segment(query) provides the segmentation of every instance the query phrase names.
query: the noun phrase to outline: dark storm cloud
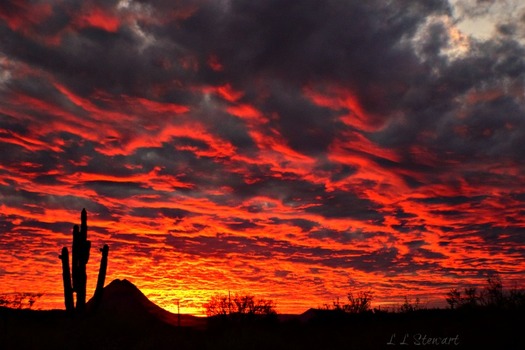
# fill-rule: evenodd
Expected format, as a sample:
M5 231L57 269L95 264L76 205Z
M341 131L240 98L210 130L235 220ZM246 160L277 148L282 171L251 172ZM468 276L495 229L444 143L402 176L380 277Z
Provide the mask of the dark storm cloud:
M419 249L415 250L415 254L429 260L444 259L446 258L446 255L443 254L438 252L435 252L425 248L417 248Z
M275 198L280 198L283 204L300 208L301 206L312 203L315 205L305 208L305 212L318 214L325 217L332 218L338 218L349 217L365 221L373 221L379 223L383 222L383 217L379 210L383 206L373 201L359 197L358 195L350 191L335 191L327 193L324 185L312 183L304 180L295 175L291 175L284 179L280 177L270 177L266 174L261 174L257 181L249 185L243 184L238 184L236 194L246 197L257 195L266 195Z
M306 209L307 212L319 214L325 217L332 218L340 218L349 217L365 221L372 221L378 224L382 223L384 218L380 211L382 205L367 199L364 199L350 192L339 191L335 191L323 194L321 200L313 200L312 202L318 204Z
M292 272L293 271L283 270L275 270L274 273L275 277L283 278L287 278Z
M413 34L426 16L448 12L448 4L443 1L431 1L419 4L399 0L390 4L328 1L308 1L300 5L281 1L267 1L255 4L249 2L233 1L227 4L211 2L199 4L198 8L189 18L161 26L139 22L143 31L153 36L152 43L144 46L143 38L128 25L121 25L116 33L91 28L77 29L73 34L65 33L59 47L48 47L12 32L7 28L2 28L9 40L3 44L3 50L24 61L54 72L76 92L86 96L95 86L116 93L148 96L148 87L177 79L196 83L230 81L246 92L246 99L252 98L261 87L270 93L261 107L263 111L280 115L273 122L294 149L309 153L323 151L332 140L335 132L342 127L335 112L310 104L291 82L302 84L317 81L335 82L352 86L368 110L375 111L394 107L402 92L396 86L405 85L417 71L417 61L410 48L399 46L402 39ZM196 101L185 89L167 91L163 98L178 103ZM195 58L201 68L197 73L182 69L178 61L187 56ZM216 73L207 69L206 62L210 54L218 56L224 67L224 71ZM261 81L263 86L252 85L254 81ZM169 67L155 62L170 62ZM244 136L244 144L250 141Z
M220 235L216 237L199 236L193 237L186 237L170 234L166 238L166 244L176 249L188 254L203 256L212 256L225 258L230 254L249 254L250 256L263 258L271 258L276 252L275 248L280 247L276 244L271 250L264 246L264 244L253 238L234 236L224 236Z
M525 203L525 192L517 192L519 193L514 193L510 194L510 198L519 202Z
M353 88L366 108L371 112L403 110L411 122L402 124L392 123L383 131L368 136L381 144L404 147L416 141L421 132L433 127L458 105L453 100L456 96L484 82L492 82L497 75L517 76L523 73L523 49L509 40L500 44L488 43L478 49L486 55L473 55L441 67L441 75L421 74L430 69L415 56L411 46L403 43L414 34L427 16L450 13L446 1L376 3L309 1L299 5L281 1L267 1L255 4L247 2L233 1L226 3L199 3L192 15L164 26L139 21L139 29L155 38L146 46L142 37L124 22L115 33L93 28L79 28L74 35L65 33L59 47L49 47L13 32L7 26L2 28L8 39L3 45L3 51L28 62L59 74L73 90L85 95L92 91L89 86L101 88L118 93L147 96L149 91L142 88L177 78L194 84L230 81L246 93L245 100L252 99L261 87L267 91L268 97L261 102L261 110L280 116L272 122L294 149L308 153L322 152L331 143L336 132L343 128L334 112L311 104L292 83L315 81L337 82ZM522 147L515 147L524 142L523 134L519 128L509 140L504 129L492 139L476 144L458 137L453 143L436 141L430 147L447 147L436 151L450 151L465 156L482 149L494 149L493 154L502 146L512 154ZM236 118L224 117L230 127L224 127L214 121L209 124L238 146L254 145ZM187 89L169 90L160 99L178 103L197 102ZM425 37L426 51L432 46L433 54L427 57L439 57L438 51L449 44L438 34ZM195 57L201 68L194 73L181 68L178 60L187 56ZM224 68L220 73L208 70L206 61L212 53L219 58ZM57 4L45 27L66 23ZM509 100L510 113L500 113L510 119L524 111ZM142 5L155 14L168 4ZM449 137L451 126L437 137ZM484 126L482 118L468 118ZM493 57L501 57L500 63L494 64ZM168 67L158 62L171 62ZM499 120L500 127L507 121ZM186 2L181 8L191 6ZM407 166L408 159L400 165Z
M2 203L11 207L18 208L23 208L36 213L38 212L43 213L44 207L50 210L57 209L67 209L86 208L88 211L96 213L100 218L111 219L112 217L109 209L100 203L90 199L81 196L65 195L57 195L40 193L17 189L15 189L16 185L12 183L12 186L6 186L0 185L0 188Z
M506 242L510 244L516 244L517 251L525 252L525 229L520 226L511 226L511 225L503 227L493 222L488 223L461 225L456 229L457 235L456 237L473 236L479 237L489 243L499 243ZM505 250L509 248L509 246L500 246L497 244L491 245L497 250ZM452 239L455 235L451 235Z
M497 162L503 159L517 160L523 157L524 130L522 117L525 113L522 102L515 95L499 96L486 98L482 95L491 89L498 90L502 88L502 79L508 79L508 84L522 90L522 81L525 73L522 47L512 40L501 40L482 43L472 42L473 49L470 54L441 67L438 75L428 75L426 79L418 83L417 92L407 94L402 105L405 115L402 123L392 122L382 131L370 135L371 139L385 146L406 150L410 146L417 143L426 147L431 154L448 155L434 163L433 174L427 174L426 182L436 182L434 175L448 168L438 166L451 161L458 161L467 163L478 162ZM458 103L457 97L467 93L479 94L479 101ZM493 182L492 178L502 176L498 174L481 179L481 173L473 173L472 184ZM422 137L427 130L436 135L432 137ZM409 157L399 164L405 169ZM456 118L460 114L466 114L464 118Z
M437 216L443 216L450 217L458 219L460 219L464 216L468 214L464 212L459 210L431 210L430 213Z
M31 205L38 204L42 202L44 197L42 194L20 189L16 189L17 185L14 181L8 181L8 185L0 185L3 203L11 207L19 208L27 205ZM43 207L35 207L32 209L43 212Z
M249 229L261 228L261 226L256 223L255 220L242 219L238 218L226 218L224 223L226 227L227 227L233 230L243 231Z
M334 251L329 256L320 258L320 264L334 268L347 267L352 267L365 272L381 271L387 275L401 273L409 271L416 271L420 269L426 269L430 266L436 265L431 263L417 263L407 256L400 256L397 248L383 248L370 252L361 252L356 256L340 255L338 251ZM297 258L293 257L294 261L306 263L309 260L302 258Z
M404 209L400 208L397 208L394 213L393 216L397 218L398 219L408 219L415 218L418 216L415 214L411 213L407 213Z
M272 96L265 101L263 111L268 115L276 114L278 116L274 122L276 127L287 140L289 146L298 151L305 154L316 154L320 152L325 153L329 145L331 144L336 133L344 128L344 124L339 121L338 114L327 108L323 108L316 106L305 98L301 91L291 87L277 86L279 87L272 87Z
M14 133L23 135L27 134L28 130L27 126L20 123L12 116L0 112L0 132L3 137L8 137Z
M90 212L95 213L103 218L109 218L111 217L109 209L103 205L97 202L87 198L74 196L70 195L46 195L46 207L53 209L64 208L84 208Z
M356 168L346 164L342 164L323 159L320 156L318 159L318 164L314 170L321 172L326 172L330 174L330 179L333 181L337 181L342 180L356 173L357 169Z
M126 198L134 195L145 194L154 194L155 192L153 189L145 187L143 183L137 182L125 182L107 181L101 180L99 181L88 181L83 185L87 188L94 190L98 195L106 197L117 198Z
M259 88L265 90L268 96L256 103L268 115L276 114L269 124L284 136L289 146L303 153L322 154L345 126L338 120L340 113L318 106L307 100L297 85L317 81L351 86L359 95L360 100L369 111L376 112L398 107L406 89L397 86L427 83L414 78L426 67L421 66L411 47L402 45L401 40L414 34L427 15L449 13L448 4L443 1L429 1L422 4L400 1L389 4L370 2L309 1L299 5L283 1L251 2L234 1L226 3L200 3L190 17L160 26L155 23L137 22L140 32L124 22L115 32L89 27L63 33L59 46L46 46L12 30L4 25L1 29L8 39L2 46L4 51L23 61L52 72L75 92L87 96L93 92L93 87L115 93L148 96L147 87L180 78L190 84L231 82L245 92L244 100L256 99ZM138 151L128 159L142 166L145 172L161 163L165 174L181 173L181 180L201 186L231 185L240 196L264 193L284 194L283 203L307 203L320 196L321 200L307 211L332 218L350 217L381 222L380 205L350 193L323 194L324 189L301 181L264 180L248 187L243 185L243 179L231 174L214 161L197 158L190 152L173 152L172 146L189 146L204 150L208 147L205 143L191 139L177 138L159 149ZM81 154L94 155L85 171L126 175L132 172L122 166L124 158L109 158L94 152L95 145L80 149L71 143L64 151L68 159L75 159ZM237 145L254 146L238 119L224 115L219 119L211 119L204 112L200 117L214 130ZM104 195L126 196L150 191L141 184L93 182L85 185ZM169 91L160 98L176 103L197 102L187 89ZM334 180L351 175L355 169L334 164L326 164L319 169L331 171ZM56 5L46 27L53 28L66 27L63 8ZM181 67L179 59L194 57L201 69L192 72ZM205 63L212 54L217 56L224 68L219 72L210 71ZM37 159L35 163L57 167L57 158ZM33 81L28 86L32 95L57 89L38 89ZM378 164L385 167L398 166L384 159L377 157ZM436 50L443 45L437 38L429 38ZM139 32L150 34L153 39L147 44ZM161 157L148 159L152 151ZM155 14L155 7L142 3ZM158 11L167 4L158 3Z
M444 152L451 149L459 155L473 159L492 159L499 157L516 160L521 158L524 154L521 146L525 144L524 122L523 117L525 110L522 103L511 97L502 96L492 100L476 103L470 110L465 120L457 121L449 126L449 132L453 133L455 128L460 128L462 137L456 137L451 140L449 136L447 144L441 143L447 137L444 133L435 145L439 151ZM519 73L525 76L525 62Z
M352 267L365 272L381 271L386 272L402 272L428 268L436 265L432 263L415 263L409 256L400 256L398 250L394 248L386 249L381 249L371 252L350 249L336 250L298 245L285 241L260 237L244 237L219 235L215 237L197 236L187 237L169 234L166 239L166 243L176 249L192 255L225 258L232 254L247 254L253 257L268 259L278 257L292 262L304 264L317 264L334 268L347 268ZM438 253L434 253L424 249L420 248L420 254L430 258L430 256L443 257Z
M191 146L201 150L209 150L209 145L201 141L185 139L173 138L170 143L165 143L160 147L140 148L132 155L125 157L129 163L140 167L140 172L148 172L160 166L159 175L174 176L179 180L200 189L215 188L222 186L230 186L237 187L244 183L242 176L237 174L231 173L222 163L211 157L202 157L195 154L195 151L183 150L176 150L177 147Z
M226 114L218 113L211 114L204 111L204 115L212 116L216 117L215 122L203 116L202 120L209 123L211 131L215 133L220 137L231 142L233 146L237 148L239 154L245 154L252 157L255 153L256 147L255 143L249 134L244 123L238 119ZM217 122L218 119L221 122Z
M225 258L232 254L248 254L249 256L269 259L276 256L290 257L292 261L300 260L305 263L315 263L324 255L328 254L332 251L325 249L294 245L286 241L268 238L258 237L246 237L219 235L215 237L200 236L192 237L177 236L169 234L166 239L166 243L174 248L189 254L201 256L212 256Z
M466 197L468 196L452 196L446 197L442 196L442 197L437 196L425 198L413 198L412 200L416 202L425 204L434 205L440 205L444 204L449 205L459 205L469 203L477 203L481 202L487 198L488 196L481 195L483 196Z
M151 208L141 207L139 208L133 208L131 213L133 216L149 218L156 218L162 216L175 219L181 219L190 215L191 215L191 212L182 209L164 208Z
M398 250L395 248L384 249L380 249L367 254L367 253L361 255L355 259L356 261L357 268L361 269L361 270L370 272L375 271L387 271L399 268L397 261L398 254ZM331 265L332 259L327 259ZM333 259L335 262L338 259Z
M6 232L11 232L15 226L12 222L20 217L13 215L8 215L0 214L0 227L2 234Z
M0 161L6 166L17 166L21 159L27 158L27 153L23 147L10 143L0 142L2 148L2 152L0 152ZM38 166L42 166L40 164L36 163Z
M23 220L19 225L23 230L26 228L36 229L40 229L53 232L62 233L66 236L67 235L72 234L73 223L69 222L58 222L48 223L42 222L35 220Z
M420 232L427 231L427 229L425 225L415 225L405 220L401 220L400 223L401 224L391 225L392 228L398 232L403 233Z
M128 244L132 244L142 246L145 248L150 244L155 244L159 242L158 237L145 235L145 234L136 235L123 233L115 233L111 235L111 239L112 238L119 242L123 246ZM117 248L119 246L116 244Z
M421 70L411 48L400 45L402 39L413 34L426 16L441 13L448 13L448 4L443 1L434 1L417 4L410 2L376 3L309 1L299 5L281 1L267 1L260 3L233 1L226 6L219 4L203 6L192 16L181 24L177 24L162 33L189 47L198 48L198 52L217 55L225 69L219 74L225 77L237 87L247 92L245 99L253 98L261 88L269 96L262 102L261 109L269 113L276 113L280 117L272 121L294 149L313 154L325 150L337 132L343 129L336 113L311 105L300 93L296 86L315 82L334 83L349 86L355 91L366 108L372 112L385 111L396 107L406 88L402 88ZM383 15L389 18L386 25Z
M269 219L269 222L276 225L287 224L298 227L300 228L302 232L307 232L319 225L317 222L312 221L304 219L296 218L298 219L281 219L277 217L273 217Z
M365 76L369 79L375 77L379 78L394 75L400 77L409 71L410 57L400 50L396 50L394 46L403 36L414 32L425 16L448 11L447 3L443 1L430 1L423 3L396 1L386 5L379 1L362 2L309 1L299 4L276 0L262 2L230 1L226 7L219 3L211 3L203 7L183 24L182 28L189 32L205 34L197 37L196 45L214 52L223 60L229 75L246 76L249 71L274 74L289 80L305 82L315 77L322 81L326 78L335 78L355 80ZM389 68L382 64L383 60L393 63ZM363 57L361 52L374 53ZM177 35L181 31L172 30ZM386 16L389 25L384 21Z
M336 230L325 228L318 228L320 229L313 230L308 233L308 237L313 238L320 240L328 239L344 244L349 244L357 242L362 242L374 237L385 236L385 233L381 232L365 232L360 229L350 229L343 231Z
M0 28L7 39L2 46L4 51L12 54L18 59L46 70L52 72L76 92L82 95L87 95L93 92L94 87L101 88L114 93L121 94L142 95L141 87L148 86L153 83L167 82L175 76L180 75L180 71L166 72L163 65L158 64L159 60L178 57L177 52L170 50L169 46L162 48L150 47L140 50L142 43L140 37L133 33L130 27L123 25L118 32L114 33L94 28L80 29L73 33L67 31L63 34L59 46L46 46L10 30L4 26ZM184 92L180 90L180 96L186 96Z

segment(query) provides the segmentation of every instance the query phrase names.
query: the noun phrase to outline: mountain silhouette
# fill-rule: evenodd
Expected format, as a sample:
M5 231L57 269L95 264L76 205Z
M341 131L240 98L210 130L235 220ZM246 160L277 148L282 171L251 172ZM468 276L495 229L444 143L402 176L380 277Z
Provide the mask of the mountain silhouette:
M131 322L143 323L160 322L174 326L179 326L179 315L170 312L160 307L148 299L134 284L127 280L115 279L104 288L102 296L97 306L94 298L89 300L86 307L89 313L100 315L111 315L112 318L116 318ZM205 319L185 314L180 314L180 326L204 326L206 321Z

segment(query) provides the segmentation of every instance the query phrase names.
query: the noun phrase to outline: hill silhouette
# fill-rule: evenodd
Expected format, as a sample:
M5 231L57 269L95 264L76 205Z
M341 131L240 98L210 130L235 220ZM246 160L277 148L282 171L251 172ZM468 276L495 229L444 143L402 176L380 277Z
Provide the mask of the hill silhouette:
M87 312L98 317L104 315L110 315L114 318L124 319L128 322L162 322L174 326L179 326L179 315L170 312L162 308L151 301L131 282L126 279L115 279L104 288L102 296L97 306L94 298L90 299L87 304ZM206 321L205 319L186 314L180 314L180 326L187 326L196 327L205 326Z
M0 350L36 349L172 349L175 343L178 349L189 349L201 339L197 334L203 333L206 326L206 319L188 315L180 315L180 328L177 315L166 311L149 300L134 284L127 280L115 280L104 288L97 308L94 297L87 302L85 313L72 315L64 310L22 310L0 307Z

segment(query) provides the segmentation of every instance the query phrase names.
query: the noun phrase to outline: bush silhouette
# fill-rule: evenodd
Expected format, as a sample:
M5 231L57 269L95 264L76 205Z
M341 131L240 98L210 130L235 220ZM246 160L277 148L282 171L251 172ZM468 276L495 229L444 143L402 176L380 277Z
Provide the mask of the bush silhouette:
M14 309L32 309L32 308L36 301L42 297L44 293L31 293L27 292L23 293L18 292L14 293L4 294L0 295L0 307L6 307Z
M501 277L497 274L487 277L487 284L485 288L478 291L477 287L472 287L464 288L462 293L457 287L447 293L446 300L451 309L480 308L505 309L512 309L525 308L525 291L516 287L509 290L505 290Z
M348 303L343 305L343 311L350 313L361 313L366 312L371 310L371 304L373 297L373 291L364 291L354 294L349 292L347 296L348 300Z
M371 305L373 298L373 291L361 291L354 294L351 292L347 294L348 303L340 303L338 298L332 305L326 304L321 308L325 310L330 310L340 312L352 313L354 314L367 312L372 310Z
M216 317L233 321L241 321L267 319L271 318L276 315L275 304L272 300L264 299L256 299L254 295L244 295L240 294L230 295L217 294L212 296L204 306L208 317Z

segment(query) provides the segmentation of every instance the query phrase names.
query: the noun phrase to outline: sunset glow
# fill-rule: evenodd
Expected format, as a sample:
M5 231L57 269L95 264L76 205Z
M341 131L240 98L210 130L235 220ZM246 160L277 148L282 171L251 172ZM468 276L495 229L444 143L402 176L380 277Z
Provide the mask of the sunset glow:
M179 299L182 312L203 315L203 304L213 293L244 292L276 301L278 313L299 313L346 296L347 292L374 291L374 306L401 303L405 297L417 298L428 307L445 307L445 294L453 287L483 286L488 275L499 273L507 287L525 287L525 24L505 22L507 17L490 16L497 31L482 40L462 31L456 16L476 18L472 8L445 1L302 1L300 6L292 1L52 1L11 0L0 3L0 282L0 292L44 292L36 308L64 308L59 252L63 246L71 247L71 226L79 223L81 210L86 207L92 251L88 267L87 297L94 293L102 245L110 245L107 280L129 279L154 302L173 312Z

